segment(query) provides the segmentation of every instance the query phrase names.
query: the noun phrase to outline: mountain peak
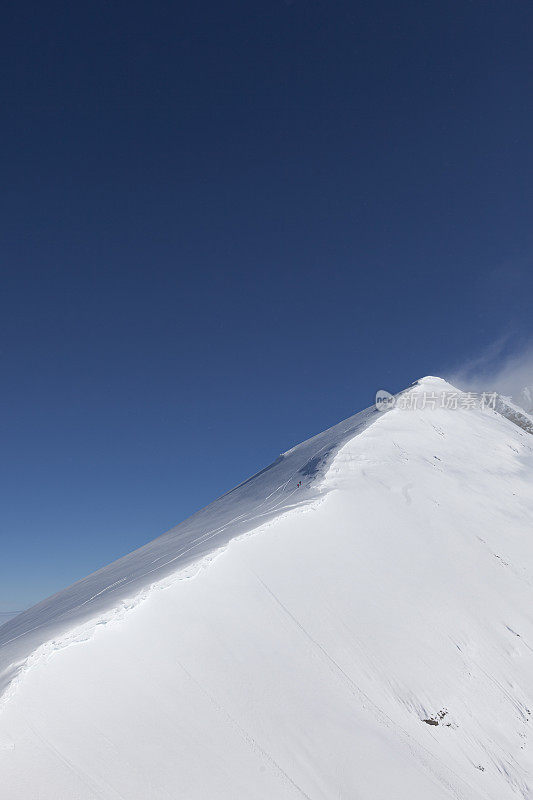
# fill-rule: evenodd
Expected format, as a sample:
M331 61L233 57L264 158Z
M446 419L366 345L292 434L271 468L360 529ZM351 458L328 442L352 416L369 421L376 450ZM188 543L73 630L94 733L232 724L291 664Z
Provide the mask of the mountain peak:
M458 402L456 412L440 402L425 404L422 413L366 410L282 454L275 462L163 536L0 626L0 686L5 689L0 717L0 770L5 796L112 800L175 797L177 793L192 800L335 797L489 800L530 799L533 756L529 741L533 700L533 542L533 451L526 431L503 415ZM459 393L441 377L425 376L406 391Z
M413 386L423 391L428 391L443 392L447 391L456 392L458 389L442 378L437 376L427 375L414 382Z

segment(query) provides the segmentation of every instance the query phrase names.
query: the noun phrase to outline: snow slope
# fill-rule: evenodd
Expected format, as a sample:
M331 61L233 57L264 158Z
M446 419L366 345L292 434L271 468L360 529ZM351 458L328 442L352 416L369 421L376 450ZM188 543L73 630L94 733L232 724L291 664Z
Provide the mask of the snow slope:
M236 800L311 798L378 800L461 798L465 800L533 798L533 440L526 426L493 410L428 408L415 410L394 409L384 414L366 412L290 451L268 469L153 543L0 627L0 660L4 691L0 719L0 772L3 792L9 800L139 799ZM440 379L426 378L410 391L445 391L451 388Z
M22 613L0 629L0 695L4 694L39 647L84 622L116 615L140 601L154 584L171 575L190 575L204 565L232 539L293 508L306 505L323 491L320 479L334 454L347 441L370 424L380 414L372 406L279 456L275 462L168 532L122 558Z

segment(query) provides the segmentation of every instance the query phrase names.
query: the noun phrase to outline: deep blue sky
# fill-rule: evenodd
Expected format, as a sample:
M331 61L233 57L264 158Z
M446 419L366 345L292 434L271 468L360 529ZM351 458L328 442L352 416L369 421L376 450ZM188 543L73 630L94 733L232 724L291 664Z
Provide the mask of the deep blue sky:
M532 266L533 5L527 0L459 2L202 2L64 2L12 4L4 13L1 35L1 396L0 610L21 609L151 539L274 459L279 452L370 404L377 388L397 390L423 374L438 374L472 356L506 333L526 340L531 332Z

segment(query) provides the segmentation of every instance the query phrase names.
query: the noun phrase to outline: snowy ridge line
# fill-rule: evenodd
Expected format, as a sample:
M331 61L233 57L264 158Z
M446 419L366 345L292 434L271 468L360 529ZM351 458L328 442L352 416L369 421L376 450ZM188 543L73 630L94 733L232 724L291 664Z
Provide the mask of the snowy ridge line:
M199 560L165 578L146 586L144 590L128 600L122 600L120 604L109 609L105 613L66 631L58 637L45 642L32 652L19 668L0 697L0 710L9 700L13 696L25 675L30 669L54 655L57 651L73 645L88 641L92 638L99 627L122 621L128 612L132 611L149 598L154 591L161 591L171 586L175 581L190 580L209 567L212 562L226 551L231 542ZM242 536L253 535L256 529ZM231 541L238 541L240 536Z
M155 540L71 586L0 626L0 698L24 668L27 658L44 644L91 620L100 620L110 612L112 619L116 608L126 610L135 606L158 584L174 574L179 575L191 565L206 563L209 555L224 550L229 541L292 509L306 507L327 490L322 480L334 456L347 442L382 416L373 406L368 408L283 453L270 465L224 494L216 501ZM500 397L496 412L522 427L519 410ZM416 381L410 387L398 393L397 397L415 388L421 381ZM299 487L295 486L298 475L308 479ZM150 576L157 577L146 586L146 580ZM228 511L242 511L229 517ZM279 476L281 482L267 480ZM185 562L180 570L179 561ZM524 414L522 418L533 421Z
M116 619L116 611L124 613L146 598L152 589L173 575L181 575L194 565L207 564L234 539L291 510L307 507L324 492L321 479L335 454L345 443L382 416L374 407L369 407L288 451L271 464L174 528L133 552L22 613L0 627L0 698L4 698L9 687L16 687L30 660L48 644L55 643L47 651L58 649L55 644L71 631L93 620L93 625L104 624L104 618ZM147 586L148 575L156 578ZM296 486L298 477L302 486Z
M241 534L197 561L193 562L162 579L146 586L144 590L127 600L122 600L119 605L112 607L102 614L66 631L58 637L46 641L32 652L23 663L19 666L0 696L0 711L15 693L27 672L35 666L53 656L56 652L69 646L89 641L99 627L119 622L125 617L127 613L134 610L151 596L153 592L161 591L172 586L175 582L191 580L206 569L235 542L243 538L256 535L276 521L298 510L302 513L312 511L316 504L322 502L324 496L320 496L304 504L296 504L284 510L280 515ZM260 519L262 515L258 515L256 519Z
M254 515L248 518L246 514L238 515L224 525L210 530L192 542L188 547L181 550L172 558L157 567L148 570L142 573L142 578L156 571L160 567L164 567L176 561L191 550L200 543L204 543L213 538L229 526L246 518L248 522L254 522L258 520L267 513L274 511L278 508L282 501L280 501L267 512ZM93 595L75 607L75 610L81 608L106 592L121 584L128 583L128 577L123 577ZM260 508L272 497L287 486L290 482L311 459L307 459L307 461L289 477L286 481L267 496L264 501L257 506L256 511ZM16 636L7 640L1 644L9 644L20 637ZM221 497L224 497L249 481L244 482ZM289 493L289 498L296 494L296 488ZM322 448L314 454L313 458L322 452L325 448ZM294 504L294 507L304 505L304 501ZM151 563L155 563L164 557L162 555ZM39 628L37 627L25 632L30 632Z
M399 796L419 800L532 800L533 751L531 745L533 650L532 584L533 445L518 409L508 415L498 402L493 406L398 403L393 414L365 412L295 448L163 537L59 594L0 629L0 680L7 686L0 700L0 773L9 798L25 800L28 796L102 798L171 798L176 788L192 800L210 797L264 799L361 797L386 800ZM459 390L435 377L416 383L412 393L450 394Z

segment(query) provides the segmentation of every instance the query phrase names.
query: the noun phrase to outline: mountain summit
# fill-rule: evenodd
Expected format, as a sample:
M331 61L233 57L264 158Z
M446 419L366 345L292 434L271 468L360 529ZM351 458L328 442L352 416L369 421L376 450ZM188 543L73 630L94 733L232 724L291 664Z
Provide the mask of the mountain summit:
M267 800L360 798L364 800L502 800L533 795L533 419L500 399L462 393L439 378L426 377L396 397L384 413L372 407L281 455L275 462L163 536L0 626L0 773L8 800L119 800Z

